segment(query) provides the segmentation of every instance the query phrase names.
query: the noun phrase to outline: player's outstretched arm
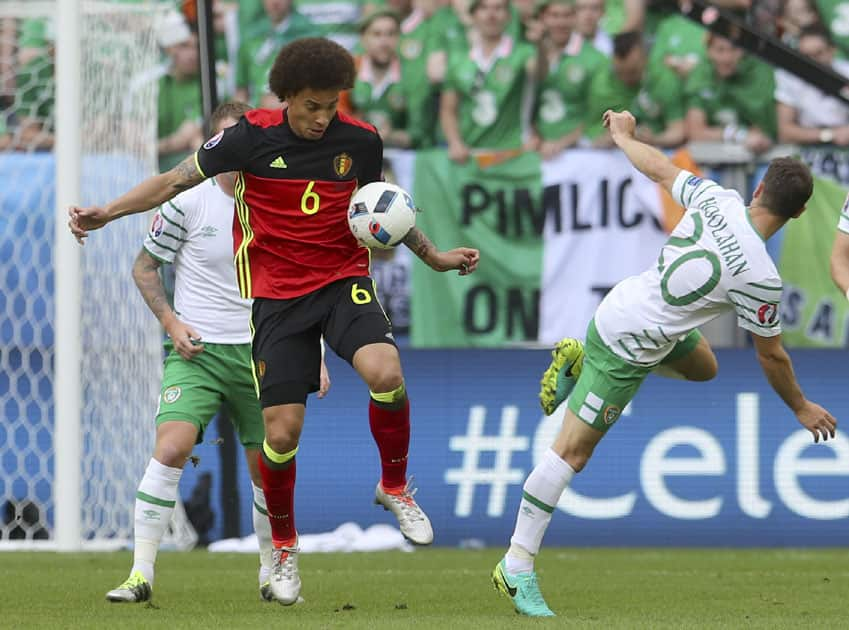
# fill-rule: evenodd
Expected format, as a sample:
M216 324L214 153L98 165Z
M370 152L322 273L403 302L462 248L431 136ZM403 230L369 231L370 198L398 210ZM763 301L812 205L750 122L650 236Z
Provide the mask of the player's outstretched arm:
M796 379L791 361L781 342L781 336L763 337L752 333L752 338L761 367L771 386L793 412L801 424L813 434L816 443L821 436L824 440L835 437L837 422L828 411L819 405L806 399Z
M677 167L659 150L635 139L636 120L629 111L617 112L608 109L603 116L604 126L609 129L614 142L625 154L634 166L645 175L654 181L660 183L671 195L673 185L677 176L681 169Z
M424 262L434 270L442 272L452 270L459 270L459 275L467 275L474 272L478 264L480 256L479 250L471 248L462 247L443 252L439 251L429 238L418 228L414 226L403 240L404 244L409 248Z
M181 357L188 360L202 351L204 346L199 343L201 337L192 327L179 320L170 306L158 270L161 264L143 247L137 256L133 266L132 274L135 283L147 305L159 321L173 342L176 350Z
M849 298L849 233L838 230L836 234L830 259L831 277L840 290Z
M181 192L201 183L205 178L197 169L194 153L169 171L146 179L128 192L104 206L81 207L73 206L69 209L69 228L81 245L88 235L88 231L98 229L115 219L128 215L146 211L158 206L171 199Z

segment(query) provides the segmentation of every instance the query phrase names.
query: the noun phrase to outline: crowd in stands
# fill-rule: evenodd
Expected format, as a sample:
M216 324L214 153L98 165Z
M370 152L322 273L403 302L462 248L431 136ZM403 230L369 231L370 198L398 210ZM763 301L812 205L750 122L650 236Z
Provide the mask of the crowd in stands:
M267 85L267 73L279 48L298 37L322 35L333 38L354 52L359 67L356 85L344 98L341 106L377 126L387 147L418 148L445 146L454 161L463 162L476 153L537 150L546 160L573 146L609 147L612 142L600 122L605 109L630 109L637 117L641 138L663 148L674 148L693 140L741 143L757 155L779 142L849 146L849 107L785 71L776 69L668 8L661 10L650 0L552 0L214 0L219 97L240 99L259 107L280 107ZM55 26L51 20L3 18L0 29L0 149L49 151L53 143L53 106L52 85ZM160 168L169 168L203 142L195 7L192 1L162 0L173 5L173 12L158 25L157 36L163 60L159 74L158 124ZM754 25L836 72L849 74L849 5L833 0L717 0L721 7L745 13Z

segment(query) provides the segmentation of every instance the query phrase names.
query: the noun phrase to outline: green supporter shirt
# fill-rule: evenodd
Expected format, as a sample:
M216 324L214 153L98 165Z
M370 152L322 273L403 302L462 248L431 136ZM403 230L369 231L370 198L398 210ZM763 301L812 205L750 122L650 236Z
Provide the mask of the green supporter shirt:
M359 40L359 26L364 0L295 0L295 7L297 11L311 20L319 30L321 35L332 39L349 50L353 50Z
M248 33L257 24L267 19L263 4L263 0L239 0L238 5L238 21L240 33Z
M436 87L427 80L427 59L437 48L440 21L436 21L436 14L427 18L420 12L414 12L402 22L399 43L399 55L401 62L401 91L406 96L407 118L407 128L414 147L423 148L433 146L436 140L437 117L436 96Z
M663 19L659 24L651 50L650 59L652 63L663 63L668 57L673 60L698 62L705 58L705 40L707 31L699 25L679 15L674 15Z
M548 74L538 87L537 98L537 107L534 120L537 132L543 140L557 140L572 132L586 120L587 98L589 87L593 76L606 62L606 57L578 35L573 35L556 65L550 69Z
M201 121L202 116L200 94L200 77L195 77L179 81L169 74L165 74L159 81L157 137L161 139L175 133L185 120ZM161 172L171 169L189 154L188 153L161 154L159 158L159 167Z
M20 48L41 48L47 46L47 20L42 18L30 18L22 20L18 36L18 41L17 43Z
M672 122L683 119L685 114L683 92L680 81L674 73L660 64L648 64L643 82L637 86L627 86L616 76L611 62L607 60L605 65L592 80L588 100L586 137L593 140L603 133L602 115L608 109L620 111L626 109L633 113L639 125L646 126L654 133L662 133Z
M374 125L380 130L388 123L394 129L407 129L407 117L406 100L401 83L400 63L391 67L383 81L378 84L374 82L371 69L364 59L360 66L354 87L350 93L351 103L358 115Z
M522 111L526 93L527 79L526 66L535 53L534 47L523 43L516 44L512 38L505 37L499 47L503 49L501 55L487 72L482 72L469 53L455 53L449 60L445 88L456 92L459 100L458 111L460 135L466 145L473 148L500 149L518 148L522 143Z
M455 50L466 50L468 46L466 36L466 30L453 8L450 6L445 6L438 9L434 14L432 18L434 26L434 49L444 51L449 54Z
M819 11L823 24L828 28L836 45L839 50L842 57L849 58L849 1L841 0L816 0L816 5Z
M257 23L246 34L239 48L236 81L237 87L248 89L250 104L257 105L262 95L268 92L268 75L278 52L282 47L295 39L320 35L320 31L308 18L297 12L292 12L285 20L275 27L266 19Z
M708 126L756 126L772 139L777 137L776 107L774 98L775 88L774 74L772 68L747 54L742 58L734 75L723 80L716 76L712 66L707 60L700 64L691 74L685 86L685 96L687 108L695 108L705 111Z
M450 54L468 50L469 44L467 29L452 6L448 5L439 8L434 14L432 19L435 24L436 38L434 49L444 51ZM509 20L504 32L516 41L524 41L524 30L517 9L511 5Z

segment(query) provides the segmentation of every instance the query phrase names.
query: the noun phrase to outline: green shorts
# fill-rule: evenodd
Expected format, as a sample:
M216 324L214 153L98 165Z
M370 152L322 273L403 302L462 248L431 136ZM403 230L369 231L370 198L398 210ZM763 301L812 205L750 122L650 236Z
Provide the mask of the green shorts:
M257 397L251 366L251 344L220 344L204 343L204 350L189 361L185 360L175 351L172 342L167 342L165 346L169 353L165 360L163 378L156 418L156 425L170 421L189 421L198 428L197 444L202 441L204 431L221 406L225 405L242 445L247 448L260 448L264 439L264 428L261 408Z
M633 399L646 376L652 371L652 367L635 365L624 360L614 353L601 339L596 329L593 319L588 326L584 351L584 359L581 373L568 401L568 408L587 424L600 431L606 432L616 421L627 404ZM660 363L664 364L679 359L692 351L700 341L701 335L698 330L693 330L685 337L677 342L673 349Z

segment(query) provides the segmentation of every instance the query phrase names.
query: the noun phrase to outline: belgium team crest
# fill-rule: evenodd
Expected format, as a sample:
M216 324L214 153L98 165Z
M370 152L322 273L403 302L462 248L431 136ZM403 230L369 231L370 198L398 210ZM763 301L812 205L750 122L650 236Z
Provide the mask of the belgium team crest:
M344 177L350 171L353 161L350 155L346 153L342 153L334 157L333 162L334 170L339 177Z

